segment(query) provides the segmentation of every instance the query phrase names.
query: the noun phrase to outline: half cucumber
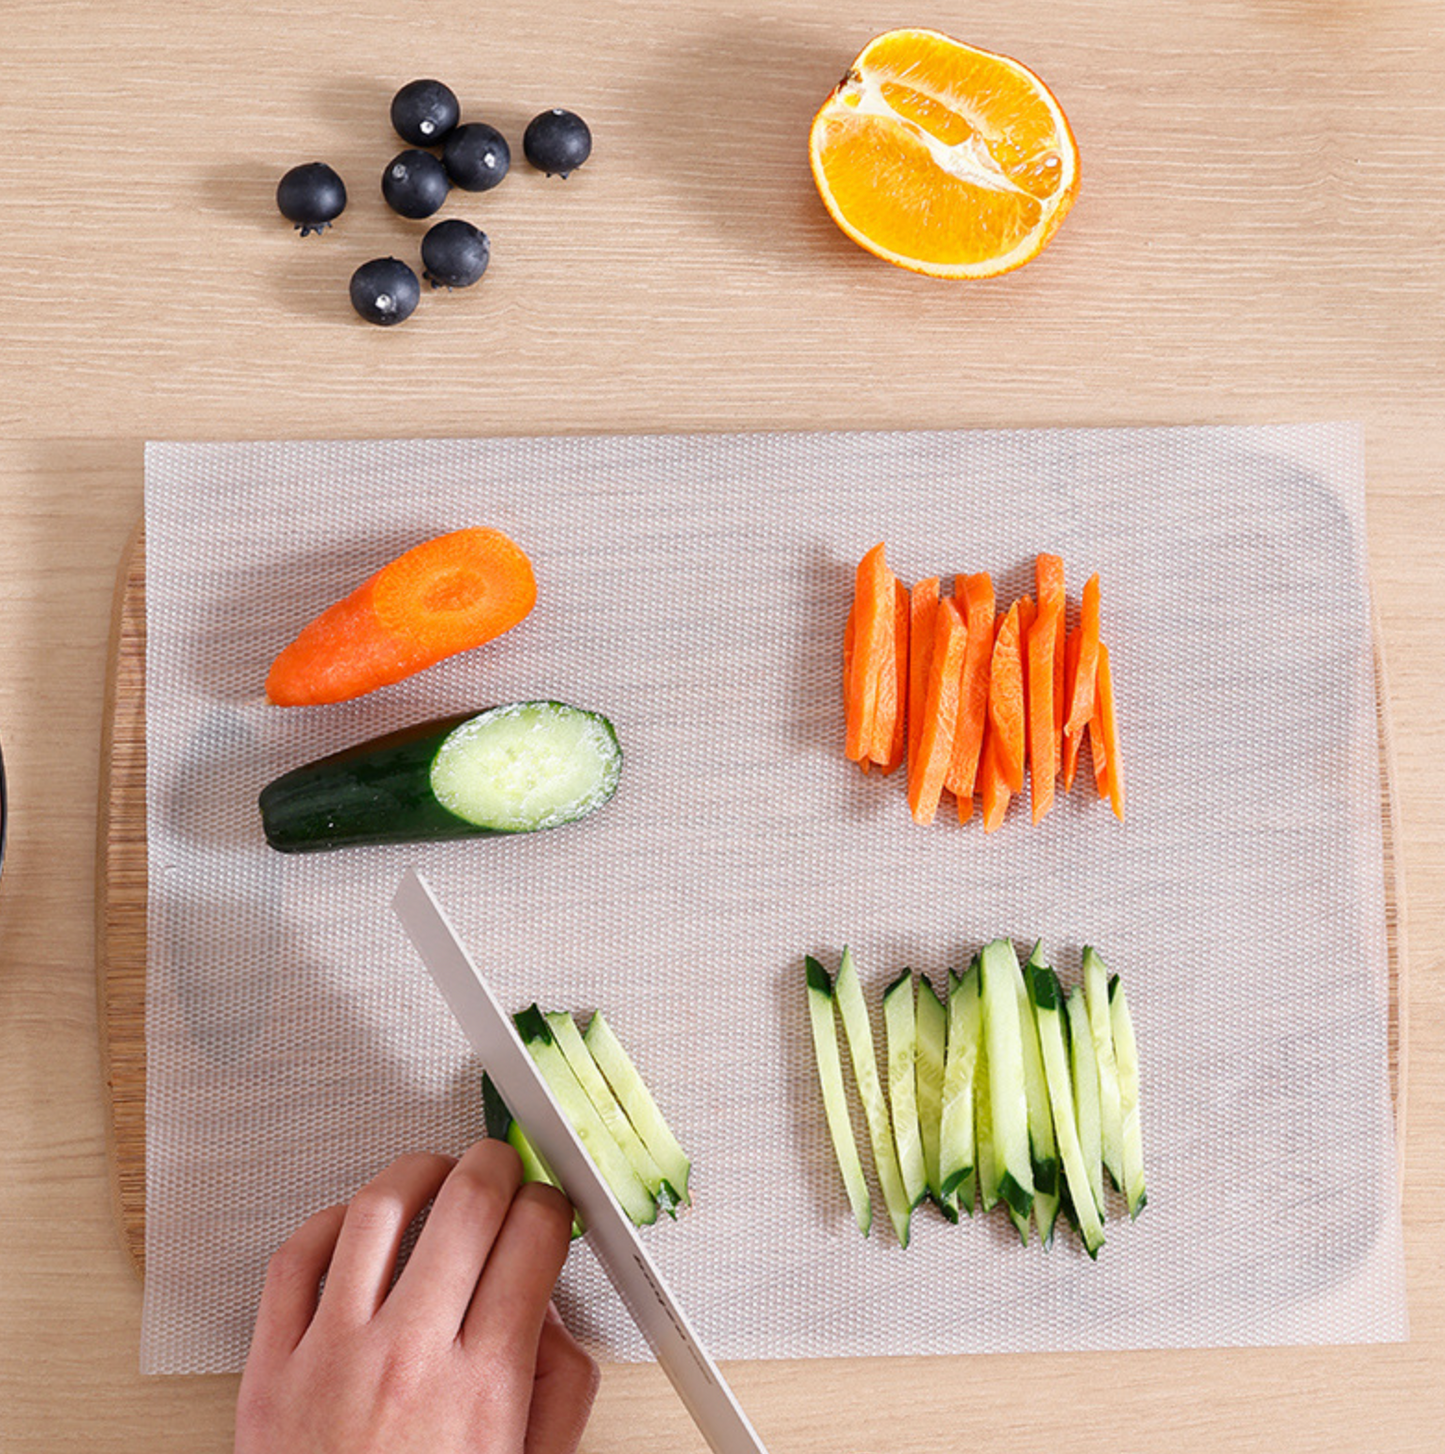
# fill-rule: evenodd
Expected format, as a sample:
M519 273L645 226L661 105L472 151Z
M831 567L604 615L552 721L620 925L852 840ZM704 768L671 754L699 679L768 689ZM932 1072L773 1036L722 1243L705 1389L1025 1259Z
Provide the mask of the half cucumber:
M613 725L603 715L552 700L509 703L458 719L432 723L369 742L286 773L262 790L259 802L267 843L282 852L314 851L349 846L528 833L573 822L603 806L617 790L623 757Z

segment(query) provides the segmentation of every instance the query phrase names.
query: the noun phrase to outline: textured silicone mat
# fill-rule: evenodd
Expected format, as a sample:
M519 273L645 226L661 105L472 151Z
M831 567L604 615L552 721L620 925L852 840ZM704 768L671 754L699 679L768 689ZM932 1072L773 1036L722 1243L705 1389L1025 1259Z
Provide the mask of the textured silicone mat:
M711 1349L721 1358L1368 1340L1406 1335L1387 1057L1388 984L1360 435L1346 425L1247 429L676 437L150 446L147 463L149 916L147 1270L143 1365L156 1372L239 1367L268 1251L313 1208L348 1194L394 1153L424 1147L458 1150L481 1130L477 1067L392 917L388 900L405 863L420 864L504 998L607 1011L695 1159L696 1208L646 1235ZM1125 976L1142 1048L1150 1207L1131 1225L1115 1204L1097 1265L1066 1231L1051 1250L1021 1245L997 1215L954 1228L921 1211L906 1252L878 1216L868 1242L851 1226L813 1082L800 958L854 946L872 1000L904 964L935 976L1003 933L1044 943L1070 984L1087 941ZM1078 789L1036 828L1017 810L995 836L948 819L921 830L909 821L900 779L865 778L841 758L840 643L855 562L879 538L903 579L989 569L1006 600L1030 588L1034 552L1056 550L1068 563L1070 600L1098 569L1131 771L1128 823ZM627 752L622 791L586 824L517 840L278 857L262 844L255 793L297 762L427 717L532 695L560 697L611 715ZM499 525L531 553L542 592L532 617L492 646L351 705L281 712L259 695L269 659L311 615L416 539L470 522ZM583 1245L565 1273L564 1310L605 1357L646 1355Z

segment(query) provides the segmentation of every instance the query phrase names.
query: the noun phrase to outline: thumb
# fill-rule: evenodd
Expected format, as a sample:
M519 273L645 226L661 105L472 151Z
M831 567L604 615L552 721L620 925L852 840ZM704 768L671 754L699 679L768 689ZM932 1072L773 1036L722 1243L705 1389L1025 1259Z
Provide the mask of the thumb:
M565 1327L553 1303L548 1304L538 1344L533 1390L525 1443L525 1454L576 1454L601 1379L598 1365Z

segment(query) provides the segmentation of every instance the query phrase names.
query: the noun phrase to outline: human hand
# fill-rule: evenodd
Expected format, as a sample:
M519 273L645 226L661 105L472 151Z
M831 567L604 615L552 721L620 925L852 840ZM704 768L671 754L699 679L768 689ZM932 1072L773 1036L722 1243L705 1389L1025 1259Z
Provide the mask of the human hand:
M484 1139L459 1159L425 1154L400 1158L357 1193L349 1205L329 1208L306 1221L271 1259L238 1401L236 1454L571 1454L578 1446L598 1384L598 1367L567 1331L549 1299L569 1246L573 1210L559 1190L541 1183L521 1184L520 1160L506 1143ZM409 1224L434 1197L434 1205L400 1277L394 1277L399 1248Z

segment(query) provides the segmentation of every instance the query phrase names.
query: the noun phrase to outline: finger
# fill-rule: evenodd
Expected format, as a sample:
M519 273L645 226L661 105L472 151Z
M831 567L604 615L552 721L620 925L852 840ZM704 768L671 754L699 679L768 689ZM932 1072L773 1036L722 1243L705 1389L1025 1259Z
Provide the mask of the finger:
M409 1225L434 1197L454 1165L453 1157L415 1153L398 1159L355 1194L349 1204L332 1259L318 1315L324 1319L335 1318L352 1324L368 1321L379 1309L391 1284L400 1247Z
M279 1361L290 1355L301 1341L316 1311L322 1278L328 1270L347 1209L339 1205L325 1209L309 1218L278 1248L269 1261L259 1307L248 1361Z
M600 1383L600 1371L595 1361L567 1330L554 1306L548 1303L538 1343L534 1385L525 1444L525 1454L576 1454Z
M531 1363L550 1296L569 1250L573 1209L559 1189L537 1181L519 1188L486 1262L462 1328L463 1344L484 1351L514 1350Z
M521 1161L512 1147L501 1141L486 1139L471 1147L448 1175L388 1303L388 1312L414 1325L443 1331L448 1342L457 1337L488 1257L506 1219L522 1178Z

